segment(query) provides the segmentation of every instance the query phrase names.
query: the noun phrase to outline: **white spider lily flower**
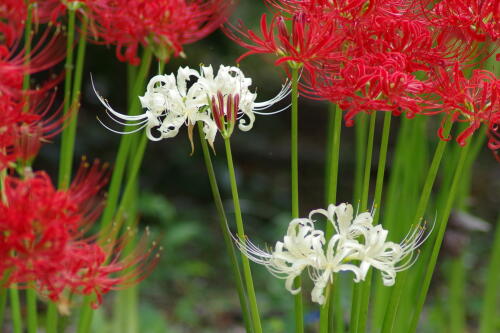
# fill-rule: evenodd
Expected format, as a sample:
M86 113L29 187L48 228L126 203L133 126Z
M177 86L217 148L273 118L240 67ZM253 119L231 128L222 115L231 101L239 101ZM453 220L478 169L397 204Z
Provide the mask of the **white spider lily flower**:
M278 240L273 251L265 251L256 246L251 242L247 240L238 240L237 244L240 249L250 260L263 265L275 276L286 280L285 285L287 289L293 294L300 292L300 289L293 289L293 283L294 279L301 274L303 270L309 266L316 267L323 256L323 246L325 243L324 233L320 230L315 230L313 221L307 219L295 219L290 222L287 232L282 242Z
M257 94L250 91L250 87L252 84L252 79L244 76L240 68L233 66L227 66L221 65L215 77L212 66L202 66L200 72L200 76L197 82L193 86L199 86L199 89L206 92L212 107L213 116L222 134L226 136L230 136L237 118L239 120L238 128L243 131L249 131L253 126L255 119L255 113L260 114L267 114L260 111L270 107L287 97L291 91L291 84L288 80L282 87L281 91L273 98L268 101L262 102L255 102ZM276 112L284 111L285 108Z
M359 267L353 264L348 263L350 257L356 254L357 241L351 240L344 241L339 235L333 235L327 244L326 254L317 266L312 268L312 272L310 275L314 283L314 287L311 293L312 301L322 305L326 302L326 298L324 295L324 290L329 284L333 282L333 274L343 271L350 271L354 273L356 283L362 278L362 273Z
M315 214L319 214L323 215L327 218L328 222L332 224L337 234L343 239L354 239L360 235L363 234L365 229L372 227L373 219L372 215L368 212L361 213L354 218L353 213L353 208L351 204L342 203L337 206L333 204L330 204L327 209L317 209L310 212L309 217L311 220Z
M94 90L102 104L106 107L106 112L112 120L121 125L139 127L132 130L123 132L114 130L103 124L107 128L116 133L123 134L135 133L145 128L149 140L156 141L173 137L178 134L180 127L185 124L188 128L189 137L192 144L192 130L195 123L199 121L204 122L203 130L205 134L205 138L212 147L218 128L225 137L230 136L237 118L239 122L238 127L245 132L251 129L255 120L254 110L259 114L267 114L261 112L288 96L291 90L289 81L284 85L277 96L268 101L259 103L255 102L257 95L249 90L253 80L246 77L239 68L230 66L220 66L218 73L214 76L212 66L202 67L200 72L188 67L180 67L176 75L155 75L149 82L144 96L139 96L141 105L146 111L140 115L125 115L113 110L107 101L97 93L92 81ZM191 81L196 81L190 85Z
M395 284L396 273L407 269L412 266L419 256L415 254L415 250L428 238L424 236L425 232L425 228L421 226L412 229L400 244L388 241L386 241L388 233L389 232L378 225L369 230L364 234L365 244L359 247L357 253L353 258L361 261L360 267L361 273L361 278L363 281L370 267L373 267L381 271L384 286L391 286Z
M251 242L247 240L236 239L238 247L250 260L263 265L275 276L286 280L285 287L293 294L299 293L301 289L293 289L293 280L307 268L310 278L315 283L311 295L312 301L322 305L326 302L326 292L333 281L333 274L344 271L354 273L353 279L355 283L365 280L368 270L372 267L381 271L384 285L389 286L394 284L397 273L410 267L416 260L415 250L426 240L424 236L425 227L419 226L411 231L400 244L387 241L388 232L379 225L374 226L371 213L365 212L354 216L352 205L348 204L331 205L326 209L319 209L311 211L308 218L293 219L290 223L283 241L278 241L273 249L265 251L256 246ZM332 223L335 232L330 239L326 240L323 231L315 229L315 218L317 214L325 216L328 223Z

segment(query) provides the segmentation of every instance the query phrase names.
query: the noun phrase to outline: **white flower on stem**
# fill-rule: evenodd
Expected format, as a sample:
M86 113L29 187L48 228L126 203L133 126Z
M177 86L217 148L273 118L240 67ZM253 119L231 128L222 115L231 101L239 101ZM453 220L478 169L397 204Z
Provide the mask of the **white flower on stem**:
M286 279L286 288L293 294L299 293L300 289L293 289L293 280L308 268L310 278L315 283L311 295L312 301L321 304L325 304L326 300L325 292L332 283L334 274L343 271L348 271L354 274L354 282L359 282L364 280L370 267L380 270L382 274L384 285L393 285L397 273L410 267L416 260L415 250L425 241L424 233L425 228L419 226L413 229L400 244L387 241L388 232L379 225L373 226L373 217L368 211L354 216L352 206L348 204L341 204L337 206L330 204L327 209L319 209L311 211L308 218L295 219L290 222L287 232L282 242L278 241L273 249L268 251L262 250L249 241L238 239L237 244L242 252L255 262L266 266L269 271L277 277ZM329 240L325 240L323 231L315 229L315 218L317 214L325 216L328 223L332 224L335 232Z
M363 234L366 229L372 227L373 219L372 215L368 212L361 213L354 218L353 213L353 208L351 204L342 203L337 206L333 204L330 204L327 209L317 209L310 212L309 217L311 220L314 214L319 214L323 215L327 218L328 222L332 224L336 233L343 239L354 239L360 235Z
M250 260L263 265L275 276L286 280L285 287L293 294L300 292L300 289L293 289L293 283L294 279L301 274L303 270L309 266L315 267L322 259L325 240L323 231L319 230L315 230L313 221L307 219L295 219L290 222L287 233L284 237L283 242L278 241L272 251L265 251L256 246L251 241L238 239L237 244L240 249Z
M153 141L157 141L176 136L183 124L187 126L190 140L192 144L192 130L196 122L200 121L204 123L203 130L207 141L212 146L218 129L225 136L230 136L235 124L239 119L238 127L245 132L251 129L255 120L255 114L267 114L261 112L288 96L291 90L289 82L283 86L279 94L275 97L268 101L259 103L255 102L257 95L249 90L253 80L246 77L238 67L222 66L214 77L212 66L201 68L200 72L188 67L179 68L177 75L156 75L149 82L144 96L139 97L142 107L147 110L142 115L125 115L113 110L107 101L94 90L110 118L121 125L139 127L130 131L121 132L114 130L103 124L107 128L116 133L127 134L136 132L145 128L148 138Z
M425 228L420 225L412 229L400 244L388 241L386 241L388 233L389 232L378 225L369 230L364 234L365 244L359 247L357 253L353 258L361 261L360 268L363 281L370 267L374 267L381 272L384 285L391 286L395 284L396 273L407 269L412 266L418 257L414 251L426 240L425 233Z

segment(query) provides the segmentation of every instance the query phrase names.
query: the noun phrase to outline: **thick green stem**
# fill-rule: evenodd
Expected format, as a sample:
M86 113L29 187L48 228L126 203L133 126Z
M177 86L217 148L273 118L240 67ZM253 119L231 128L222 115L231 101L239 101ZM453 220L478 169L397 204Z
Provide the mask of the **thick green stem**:
M329 110L328 139L327 145L326 172L326 205L332 204L336 204L339 163L340 145L342 117L342 110L335 104L330 104ZM320 310L320 333L327 333L334 331L338 333L343 331L342 309L341 307L340 288L337 288L338 279L335 275L326 303ZM326 224L326 238L328 242L333 233L333 226L329 223ZM335 326L329 327L332 320ZM335 318L330 318L331 315Z
M418 224L422 221L431 193L447 143L448 141L440 140L437 146L422 190L414 219L414 225ZM387 333L393 331L396 316L402 293L405 288L408 272L407 270L399 274L398 278L390 296L389 301L382 328L382 333ZM451 130L452 122L448 120L444 123L443 134L446 138Z
M489 263L488 273L485 286L480 321L480 333L495 333L495 326L498 322L498 297L500 289L499 280L500 282L500 216L496 224L495 236Z
M359 204L361 196L363 183L363 170L366 148L367 123L366 118L366 114L360 112L357 116L355 127L355 171L353 203L353 205Z
M453 181L450 188L447 200L440 219L437 226L438 229L436 239L434 243L430 260L428 264L424 279L421 285L420 291L411 323L409 333L415 332L417 328L419 319L427 294L436 263L450 214L456 198L457 190L462 179L462 173L467 157L470 146L469 144L464 147L462 147L454 175Z
M0 287L0 327L3 327L3 322L5 314L5 310L7 301L7 289L3 287Z
M67 43L66 48L65 75L64 90L64 96L63 113L65 116L70 112L71 102L72 73L73 71L73 48L75 33L75 10L68 7ZM66 163L67 158L64 156L65 152L64 133L63 135L61 149L61 157L59 163L59 176L58 180L59 188L67 188L69 185L69 173L67 170L68 167Z
M375 190L373 205L374 211L374 217L373 224L377 226L380 215L380 209L384 180L388 146L391 120L392 115L389 111L384 114L384 120L381 144L380 145L380 149ZM361 294L361 307L359 316L358 331L362 332L366 332L366 324L368 316L369 304L369 300L371 292L372 277L373 271L371 270L368 274L366 280L362 285L363 288Z
M118 200L129 150L133 140L132 134L122 136L119 147L108 192L107 203L101 219L101 228L104 229L108 228L111 222L118 204ZM148 73L152 58L152 52L150 48L146 48L144 52L141 66L137 75L133 90L135 97L139 95L143 88L143 83L147 74ZM129 109L129 114L134 114L139 104L139 98L132 99Z
M235 173L229 137L224 139L229 175L234 207L237 232L240 241L245 242L245 235L241 211ZM251 271L249 260L243 252L241 256L242 260L243 270L250 307L250 310L252 317L253 328L255 333L262 333L262 330L260 318Z
M9 291L10 291L10 303L12 319L13 327L13 332L16 333L22 333L23 329L22 328L22 324L21 309L20 305L19 292L16 286L12 286Z
M37 331L37 297L36 292L34 289L30 288L26 290L26 296L27 318L27 327L28 333L36 333Z
M238 261L230 233L228 229L227 220L215 174L212 163L209 149L203 133L203 124L198 121L198 130L200 137L204 160L211 189L219 220L220 227L222 232L233 275L235 281L245 326L247 332L253 332L251 318L251 314L248 307L248 303L244 288L244 284L239 266Z
M366 148L365 160L361 197L359 211L366 211L368 204L372 158L376 119L376 112L374 112L370 115L370 119L368 137ZM364 282L358 284L354 284L353 293L353 300L351 312L350 332L364 332L364 326L366 321L362 319L362 308L365 296L364 295L364 290L367 284L371 284L371 269L368 273Z
M76 137L78 110L81 91L82 78L84 63L86 47L88 20L85 15L82 16L81 31L79 38L76 61L76 65L74 69L74 75L72 83L72 92L71 92L69 108L67 111L69 114L65 120L64 129L62 133L60 158L59 165L60 170L59 175L60 186L66 188L69 184L72 172L74 149Z
M124 135L121 139L119 148L112 176L107 199L107 203L102 216L100 226L101 230L109 230L110 225L118 205L118 201L129 150L133 140L132 135ZM81 309L77 333L85 333L89 331L92 323L93 311L90 305L93 298L92 296L86 296ZM152 52L148 47L144 52L140 67L133 90L135 95L139 95L141 91L152 60ZM139 99L133 99L129 109L129 114L137 113L136 109L139 105ZM136 160L139 166L142 161L142 153ZM103 232L100 236L101 238L107 233ZM127 191L134 193L131 189ZM133 183L129 180L128 184ZM144 133L140 133L139 135L144 135ZM132 172L129 176L134 174Z
M84 301L81 307L79 319L76 333L89 333L90 331L92 321L93 313L94 310L92 309L91 304L93 300L91 296L84 297Z
M47 311L46 320L46 332L49 333L57 333L58 331L58 312L57 305L53 302L49 302Z

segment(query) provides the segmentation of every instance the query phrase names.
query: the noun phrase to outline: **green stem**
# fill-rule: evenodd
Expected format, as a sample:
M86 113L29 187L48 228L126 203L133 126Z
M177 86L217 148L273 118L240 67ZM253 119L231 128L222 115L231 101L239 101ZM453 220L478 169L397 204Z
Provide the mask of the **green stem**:
M73 48L75 33L75 9L68 8L67 42L66 49L65 73L64 94L63 114L66 116L70 110L71 102L72 73L73 71ZM69 173L67 169L68 167L66 162L67 158L65 155L66 150L65 146L67 145L65 138L66 134L63 132L61 144L61 157L59 163L59 176L58 180L59 188L67 188L69 185Z
M58 331L58 312L57 305L53 302L49 302L47 311L46 320L46 332L49 333L57 333Z
M462 179L462 173L467 157L470 145L461 148L458 164L457 164L453 180L444 209L443 210L441 218L437 226L438 227L436 239L434 243L430 260L428 264L424 279L421 285L420 291L411 323L409 332L411 333L416 331L418 325L420 314L424 305L428 290L437 260L449 217L455 201L458 187Z
M374 217L373 224L377 226L380 216L380 209L384 180L388 146L390 130L391 118L392 116L390 112L385 112L384 117L383 129L378 164L374 200L373 204L374 210ZM368 316L369 302L371 291L372 278L373 270L370 270L364 283L362 283L361 302L361 308L359 316L358 330L361 332L366 332L366 324Z
M367 209L368 201L371 169L374 137L376 118L376 112L372 112L370 119L368 137L366 145L366 149L364 170L360 204L359 211L364 211ZM366 284L371 283L371 269L366 276L365 282L354 284L353 291L353 299L351 311L350 333L361 332L360 324L364 326L363 320L361 320L361 315L363 300L364 299L363 290Z
M239 238L243 243L245 240L245 235L237 186L229 137L224 139L227 160L227 164L230 178L231 189L235 213L235 219L237 227L237 233ZM249 260L243 252L241 256L242 258L243 272L246 285L247 293L249 300L250 310L252 317L253 328L255 333L262 333L260 318L254 287Z
M353 205L359 204L361 196L362 191L363 179L363 168L366 149L366 137L367 127L366 116L363 112L357 115L355 127L355 177L354 186Z
M62 133L60 159L59 164L60 172L59 176L60 186L66 188L69 184L71 178L73 163L73 158L77 127L77 121L81 88L86 46L88 22L88 18L84 15L82 16L81 31L79 38L76 59L76 64L74 70L74 75L72 83L72 89L68 111L69 115L65 121L64 129Z
M414 219L414 225L418 224L422 221L431 193L447 143L448 141L440 140L437 146L422 190ZM408 270L402 272L398 278L390 296L389 301L382 328L382 333L387 333L393 331L396 316L402 293L407 280ZM443 134L446 138L451 132L452 122L447 119L444 125Z
M495 333L495 324L498 323L498 295L500 290L498 281L500 280L500 216L496 224L496 228L492 250L489 265L485 288L484 291L482 308L480 320L480 333Z
M124 135L121 139L119 148L112 176L107 199L107 203L102 216L100 226L101 230L109 230L110 225L115 213L118 204L118 200L128 155L133 140L132 135ZM86 296L81 310L77 333L85 333L89 331L92 323L93 311L90 305L92 301L92 296ZM139 95L152 60L152 52L148 47L144 52L142 59L141 64L135 83L133 90L136 93L133 95ZM139 105L138 98L132 100L129 110L129 114L137 113L136 109ZM139 167L142 160L143 153L135 160L139 160ZM134 193L131 189L127 191ZM103 232L100 237L105 236ZM138 135L144 135L144 132ZM129 181L128 184L133 183ZM131 185L129 188L133 188Z
M338 179L339 161L342 117L342 110L335 104L330 104L329 110L328 139L327 146L328 148L327 153L326 178L327 182L326 195L326 205L335 204L337 195ZM338 280L336 275L325 304L320 310L320 333L330 333L333 329L333 325L330 330L330 316L334 316L333 321L336 327L335 332L343 332L342 312L340 294L340 288L337 288ZM326 226L326 238L328 242L333 233L333 227L329 222Z
M93 302L92 296L88 296L84 298L84 300L83 305L82 303L79 319L76 333L89 333L90 331L92 320L93 315L93 311L94 311L91 306L92 300Z
M125 213L127 209L132 203L136 186L137 177L139 172L147 145L148 141L147 136L142 132L140 140L133 157L130 167L128 175L127 180L123 193L118 210L117 216L120 216Z
M10 304L12 316L13 328L13 332L16 333L22 333L22 324L21 309L20 305L19 292L15 285L10 288Z
M26 290L26 295L27 317L27 325L28 333L36 333L37 331L37 298L35 290L31 288L30 288Z
M101 219L101 228L106 229L111 222L118 204L118 200L128 155L133 139L132 134L128 135L122 135L110 183L106 206ZM146 48L144 52L139 71L136 78L133 90L135 96L138 96L143 87L143 83L147 74L148 73L152 58L152 52L150 48ZM134 114L139 104L139 98L133 99L129 108L129 114Z
M292 211L292 218L299 218L299 195L298 172L298 99L299 95L298 88L298 67L292 65L291 69L292 75L292 87L291 96L292 100L291 121L291 139L290 143L291 151L291 189ZM302 295L300 291L294 298L295 332L300 333L304 331L304 321ZM301 288L301 279L299 275L294 282L294 288Z
M246 330L246 332L253 332L251 320L251 314L249 310L243 282L236 254L228 228L227 221L215 174L212 163L209 149L203 133L203 126L201 122L198 122L198 130L200 137L204 160L211 189L219 220L220 227L223 235L227 253L229 257L232 271L236 286Z
M6 305L7 299L7 289L3 287L0 287L0 327L3 327L3 323L4 319Z

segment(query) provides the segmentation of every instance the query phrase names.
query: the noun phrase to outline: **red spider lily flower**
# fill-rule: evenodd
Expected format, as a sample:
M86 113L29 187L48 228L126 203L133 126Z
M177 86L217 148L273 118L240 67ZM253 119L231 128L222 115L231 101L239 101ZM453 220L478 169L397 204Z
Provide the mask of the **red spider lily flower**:
M38 153L43 143L47 143L55 136L59 134L62 130L66 120L73 114L74 110L69 110L71 111L61 117L62 104L52 111L56 94L55 91L42 95L38 94L33 96L29 101L28 110L24 108L25 103L19 105L23 112L32 116L28 121L18 122L17 127L16 139L14 143L14 151L17 159L25 164L31 163L34 158Z
M72 112L60 117L62 105L57 108L54 112L51 112L55 96L55 91L47 95L33 95L29 101L28 107L25 107L27 102L22 102L7 95L0 95L0 111L2 114L0 121L0 127L3 129L0 135L0 169L13 166L13 163L17 161L22 165L30 163L38 153L42 143L47 142L61 131L65 120Z
M25 55L23 50L18 53L19 46L21 39L17 38L12 47L7 48L5 45L0 45L0 75L2 79L0 83L0 95L9 95L18 98L26 94L30 95L44 92L53 87L59 82L62 76L58 76L46 82L37 89L24 92L22 90L23 77L27 74L34 74L49 69L63 60L65 56L65 47L62 36L57 32L53 34L47 29L33 47L30 54ZM25 64L26 55L30 59L29 64Z
M428 85L406 71L406 60L404 55L399 53L377 54L369 54L346 62L338 72L328 70L321 73L314 80L309 90L310 94L320 96L338 104L342 109L348 111L345 115L346 125L351 126L354 118L359 112L382 111L393 112L396 116L404 112L409 118L422 111L424 100L419 96L428 90Z
M143 280L157 264L160 254L156 251L157 247L155 241L151 247L148 240L148 232L126 255L124 250L126 247L130 248L130 243L136 235L129 229L119 240L101 245L94 241L75 241L68 244L67 251L68 255L65 259L62 270L58 271L56 275L51 278L52 296L51 298L57 300L62 292L66 289L75 294L88 295L94 294L97 300L91 305L96 309L102 302L102 295L110 291L126 288ZM57 289L52 287L58 285ZM53 291L60 292L57 294Z
M500 80L496 78L494 74L485 70L474 70L470 78L467 79L457 64L452 71L448 72L442 69L436 70L435 86L433 90L439 97L442 103L439 106L439 110L426 113L431 114L445 112L451 115L451 120L456 121L469 123L469 127L457 136L457 142L462 146L466 144L466 140L484 123L494 127L500 111L500 101L498 98L500 91Z
M302 11L314 16L327 16L331 18L337 19L343 22L356 21L360 19L368 17L375 13L383 13L388 14L397 12L396 8L404 8L404 1L398 0L373 0L371 1L361 0L277 0L266 0L267 3L274 9L282 13L286 13L290 15Z
M0 41L4 42L8 47L12 46L15 40L19 38L23 34L24 21L26 17L26 7L24 1L12 0L3 0L0 6Z
M22 104L15 101L8 95L0 95L0 112L2 115L0 118L0 128L2 129L0 132L0 170L2 170L10 165L10 163L15 161L19 155L19 151L16 147L16 142L19 137L19 128L20 124L35 122L38 118L32 114L22 112Z
M437 29L421 18L409 16L391 17L384 15L377 15L368 20L365 20L352 29L347 29L352 41L350 52L355 56L362 56L375 53L390 53L397 52L405 56L406 71L410 73L417 71L429 72L436 66L452 67L456 62L465 63L475 56L476 47L469 41L456 38L456 33L441 29Z
M12 276L21 281L36 272L36 264L55 257L60 257L67 242L76 236L81 236L81 228L86 228L92 224L102 209L102 205L95 203L102 200L101 189L107 181L107 166L97 162L91 167L84 161L77 174L76 180L67 191L57 190L46 173L42 172L27 174L25 179L21 179L10 176L5 177L4 197L3 202L0 206L1 226L0 245L3 269L15 267ZM95 202L91 210L89 206L89 202Z
M488 38L494 41L500 37L500 9L498 0L445 0L437 1L421 0L425 15L433 25L445 27L450 27L462 30L465 34L478 41L484 41Z
M183 45L192 43L206 36L218 28L226 19L231 2L227 0L132 0L102 0L89 3L96 26L97 33L104 43L116 45L116 54L118 59L136 65L140 62L137 53L139 45L151 47L159 58L167 61L171 54L175 56L183 55Z
M338 30L338 26L334 20L321 20L304 12L297 12L290 18L278 14L274 14L269 25L267 22L267 14L262 14L260 27L261 31L261 37L251 30L246 28L240 20L237 26L229 25L224 30L227 36L243 47L249 50L237 59L237 63L249 55L254 54L275 54L278 58L275 64L279 65L286 62L304 65L307 69L312 69L313 65L321 61L330 60L342 57L338 50L345 38ZM287 22L291 22L291 27L290 32L287 26Z
M59 303L62 311L68 306L65 294L70 293L88 295L95 295L97 300L93 305L97 307L102 302L102 295L111 290L121 288L140 281L150 272L157 262L156 245L148 247L147 237L143 237L132 250L125 255L125 248L129 249L135 235L128 231L116 241L117 228L106 234L103 243L97 241L97 236L85 238L84 233L99 216L103 206L102 188L107 182L108 168L97 161L91 165L84 159L69 190L57 190L45 172L27 173L24 180L10 176L5 177L4 197L0 209L0 274L6 274L6 286L13 284L21 288L35 287L39 294Z

